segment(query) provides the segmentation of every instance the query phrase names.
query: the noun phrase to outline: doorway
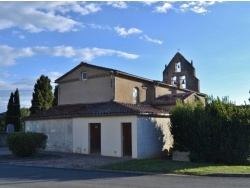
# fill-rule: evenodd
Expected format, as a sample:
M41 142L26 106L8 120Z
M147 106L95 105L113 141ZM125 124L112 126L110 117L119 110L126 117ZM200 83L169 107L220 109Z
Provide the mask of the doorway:
M132 136L131 123L122 123L122 132L123 144L122 142L123 148L123 156L132 156Z
M101 152L101 124L99 123L91 123L89 124L90 128L90 153L93 154L100 154Z

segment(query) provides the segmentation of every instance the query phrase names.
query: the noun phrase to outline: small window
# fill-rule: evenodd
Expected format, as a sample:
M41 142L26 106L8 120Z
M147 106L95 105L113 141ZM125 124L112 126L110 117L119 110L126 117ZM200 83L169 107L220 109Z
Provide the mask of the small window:
M139 102L139 89L137 88L133 88L133 104L138 104Z
M175 76L171 78L171 85L176 86L177 86L177 77Z
M186 88L186 76L185 75L181 77L181 80L182 88Z
M181 72L181 62L179 62L175 64L175 72Z
M82 72L81 76L82 74L82 80L87 80L87 72Z

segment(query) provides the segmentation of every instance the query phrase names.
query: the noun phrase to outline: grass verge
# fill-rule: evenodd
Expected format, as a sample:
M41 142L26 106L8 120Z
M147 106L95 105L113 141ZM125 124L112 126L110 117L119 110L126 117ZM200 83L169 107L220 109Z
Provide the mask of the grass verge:
M104 169L115 170L133 171L140 172L144 172L165 173L184 174L195 175L216 174L250 174L250 166L231 166L216 164L199 163L185 162L174 161L162 159L144 159L140 160L133 160L125 162L107 165L105 165L98 168Z

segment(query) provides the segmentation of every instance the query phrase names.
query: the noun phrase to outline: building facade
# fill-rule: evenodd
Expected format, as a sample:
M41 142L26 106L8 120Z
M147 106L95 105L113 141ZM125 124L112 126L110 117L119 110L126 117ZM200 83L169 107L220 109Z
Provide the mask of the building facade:
M87 154L97 154L116 157L127 156L132 156L132 158L143 158L154 157L158 155L163 151L171 148L173 141L170 132L170 122L169 115L170 111L175 105L178 99L184 102L199 100L204 101L206 96L199 92L199 81L195 76L195 70L189 62L183 61L186 59L178 52L165 69L163 73L163 81L157 81L141 77L113 69L89 64L83 62L56 80L58 87L58 106L33 115L25 119L25 130L29 131L42 132L48 135L48 140L46 150ZM178 77L177 81L184 73L185 77L186 89L171 81L174 76ZM182 66L180 71L175 68L176 64ZM190 81L194 81L193 85Z

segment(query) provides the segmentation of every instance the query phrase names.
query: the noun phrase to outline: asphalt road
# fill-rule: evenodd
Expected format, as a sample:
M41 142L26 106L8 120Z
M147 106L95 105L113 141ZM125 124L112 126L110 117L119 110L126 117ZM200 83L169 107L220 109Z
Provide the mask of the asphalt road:
M66 169L39 167L16 166L14 165L0 164L0 188L47 188L45 187L54 188L94 188L98 187L105 188L152 188L156 187L163 188L209 188L246 188L250 187L250 178L228 177L214 177L192 176L161 175L132 173L114 172L88 170Z

